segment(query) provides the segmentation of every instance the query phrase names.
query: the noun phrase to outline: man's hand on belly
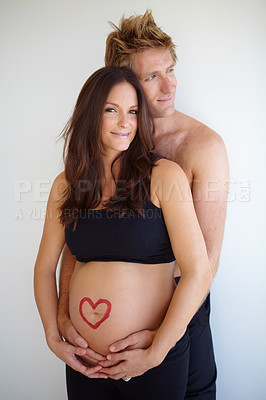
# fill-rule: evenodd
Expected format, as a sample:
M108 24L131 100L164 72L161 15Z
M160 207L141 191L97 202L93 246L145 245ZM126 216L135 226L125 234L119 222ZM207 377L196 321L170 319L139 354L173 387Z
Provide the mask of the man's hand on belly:
M84 356L86 350L79 347L72 346L72 345L64 341L59 337L57 338L49 338L47 341L49 347L54 354L73 369L79 372L88 377L93 378L107 378L108 376L101 372L102 366L98 365L91 367L87 367L83 362L79 360L79 357Z
M103 361L106 360L106 357L94 351L88 347L88 343L82 338L76 330L71 321L68 315L58 313L58 327L61 334L66 341L71 344L79 347L86 352L82 351L82 357L79 357L82 359L82 363L88 367L91 367L97 365L99 361Z
M129 335L129 336L114 343L110 346L110 352L114 353L119 352L124 350L141 349L146 349L150 347L153 341L156 331L146 330L142 330Z
M139 376L148 370L156 365L150 365L148 354L148 350L146 353L142 351L149 348L153 341L156 331L143 330L134 333L125 338L114 343L110 346L110 350L112 353L107 357L107 361L99 361L99 365L104 366L102 372L108 374L109 377L113 379L119 379L125 376ZM142 354L138 354L140 350ZM141 361L142 356L143 360Z
M70 315L63 314L59 312L58 313L57 319L58 327L59 331L66 341L76 346L83 347L81 348L86 348L88 347L88 343L80 336L74 327L69 316Z
M108 361L103 362L99 362L99 364L104 366L101 371L101 373L107 374L109 378L116 380L120 379L126 376L129 377L135 377L141 375L150 369L155 367L160 364L156 362L153 356L151 348L145 349L147 350L139 349L130 350L118 353L113 353L107 356ZM118 363L117 365L110 367L105 367L109 361Z

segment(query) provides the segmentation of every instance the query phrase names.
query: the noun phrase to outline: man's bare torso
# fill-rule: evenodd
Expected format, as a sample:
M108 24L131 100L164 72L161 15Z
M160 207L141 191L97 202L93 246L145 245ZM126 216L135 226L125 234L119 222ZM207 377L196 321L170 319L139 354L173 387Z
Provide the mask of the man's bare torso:
M193 184L200 183L205 178L201 171L205 169L205 164L208 164L208 154L214 153L216 144L222 140L218 134L202 123L176 110L173 115L159 120L155 120L155 128L154 141L155 147L154 152L159 154L179 164L185 173L189 182L192 192L194 198L196 190L193 191ZM175 276L180 276L181 272L177 262L175 265Z
M155 148L154 152L159 154L179 164L185 173L190 184L190 188L193 185L195 161L200 154L199 148L208 148L213 140L219 138L219 135L213 131L208 127L200 122L176 110L173 116L164 118L156 124L154 139ZM167 132L166 124L169 127ZM169 122L165 123L168 118Z

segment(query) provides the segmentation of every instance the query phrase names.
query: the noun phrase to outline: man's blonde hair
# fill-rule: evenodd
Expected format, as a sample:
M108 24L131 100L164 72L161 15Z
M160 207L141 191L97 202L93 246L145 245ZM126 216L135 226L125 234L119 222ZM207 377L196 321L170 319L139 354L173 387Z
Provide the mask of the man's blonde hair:
M174 63L176 63L177 57L175 51L175 47L170 36L163 32L155 23L151 10L147 10L144 15L133 15L128 18L122 17L118 28L114 23L109 22L114 29L114 31L109 34L106 41L105 64L107 66L120 67L125 67L132 68L131 61L132 63L131 55L149 48L156 48L160 47L170 51Z

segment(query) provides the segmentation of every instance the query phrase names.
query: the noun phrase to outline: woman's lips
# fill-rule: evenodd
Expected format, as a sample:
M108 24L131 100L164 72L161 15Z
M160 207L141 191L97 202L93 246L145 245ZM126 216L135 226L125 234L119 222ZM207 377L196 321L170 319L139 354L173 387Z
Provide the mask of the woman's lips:
M121 133L111 132L112 134L122 138L125 138L129 136L130 135L130 131L129 133Z

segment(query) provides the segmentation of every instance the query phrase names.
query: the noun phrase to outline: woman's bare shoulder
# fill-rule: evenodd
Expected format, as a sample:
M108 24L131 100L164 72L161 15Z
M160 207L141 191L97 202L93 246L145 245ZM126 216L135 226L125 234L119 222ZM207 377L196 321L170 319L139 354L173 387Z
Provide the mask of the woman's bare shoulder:
M54 201L53 200L57 203L63 198L68 187L68 185L65 174L65 171L62 171L61 173L57 175L53 182L50 194L50 201Z
M151 193L154 199L154 203L159 202L160 206L161 205L174 196L175 200L182 200L186 199L190 200L191 196L191 192L187 178L184 172L180 166L176 163L172 161L165 159L160 159L155 165L155 167L152 173L151 188Z
M173 180L181 180L185 179L187 181L186 175L185 174L183 170L176 162L163 158L162 158L155 163L155 167L153 171L153 176L155 180L159 179L164 180L168 179Z
M58 174L55 178L53 182L53 186L63 185L67 186L67 180L66 178L65 171L62 171L62 172Z
M53 183L57 183L56 184L60 182L60 183L64 183L63 182L67 183L66 178L65 171L62 171L62 172L58 174L55 178Z

